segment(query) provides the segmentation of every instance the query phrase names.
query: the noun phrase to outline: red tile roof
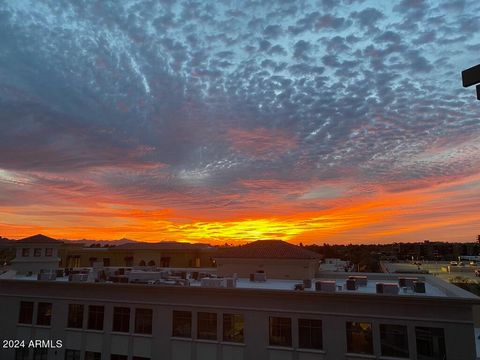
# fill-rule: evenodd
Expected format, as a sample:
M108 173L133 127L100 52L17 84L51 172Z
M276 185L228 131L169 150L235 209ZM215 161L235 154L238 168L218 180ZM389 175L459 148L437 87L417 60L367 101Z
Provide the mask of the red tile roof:
M60 244L64 242L49 237L42 234L39 234L32 236L16 241L20 243L42 244L50 244L48 243L55 244Z
M316 253L298 246L279 240L259 240L242 246L220 249L218 253L215 257L218 258L258 258L281 259L320 259L320 255Z

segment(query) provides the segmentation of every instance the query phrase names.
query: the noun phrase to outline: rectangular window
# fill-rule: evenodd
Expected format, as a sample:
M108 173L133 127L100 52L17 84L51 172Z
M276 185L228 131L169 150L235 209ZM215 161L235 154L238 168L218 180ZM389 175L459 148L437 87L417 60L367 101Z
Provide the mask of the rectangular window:
M197 325L197 339L213 340L217 340L217 313L198 312Z
M80 360L80 352L81 351L77 350L66 349L65 352L65 356L64 360Z
M34 303L32 302L21 301L20 303L19 318L18 322L21 324L32 324L33 320L33 313Z
M53 248L46 248L45 251L45 257L49 257L53 256Z
M49 326L51 325L52 309L52 305L53 304L49 303L40 302L38 304L37 321L37 325Z
M445 359L446 357L445 341L444 332L443 328L415 327L417 355L418 360L430 360Z
M101 353L97 352L86 351L85 354L85 360L101 360Z
M191 312L187 311L173 311L172 316L172 336L177 337L191 338L192 316Z
M126 355L111 354L110 359L111 360L128 360L128 356Z
M127 334L130 330L130 308L126 307L115 307L114 306L112 331L119 332L127 332Z
M381 351L382 356L398 357L409 358L408 339L407 327L402 325L380 324L380 329Z
M30 352L28 348L17 348L15 351L15 360L29 360L29 358Z
M84 309L84 305L80 304L69 304L68 312L68 316L67 327L70 328L82 328L83 326Z
M47 360L48 356L48 349L46 348L35 348L33 352L33 360Z
M138 308L136 309L135 310L135 333L140 334L152 334L152 317L153 313L152 309L144 309Z
M22 251L22 257L29 257L30 251L30 249L28 248L23 248Z
M88 322L88 329L95 330L103 330L104 316L104 306L89 305Z
M223 341L229 342L233 342L244 343L244 319L242 314L223 314Z
M40 248L34 248L34 257L41 257L41 255L42 249Z
M347 347L347 351L350 353L373 354L373 344L372 327L371 323L363 322L346 322Z
M315 319L298 319L299 348L314 349L323 349L322 320Z
M270 317L269 322L269 344L272 346L277 346L292 347L292 332L291 319L282 317Z

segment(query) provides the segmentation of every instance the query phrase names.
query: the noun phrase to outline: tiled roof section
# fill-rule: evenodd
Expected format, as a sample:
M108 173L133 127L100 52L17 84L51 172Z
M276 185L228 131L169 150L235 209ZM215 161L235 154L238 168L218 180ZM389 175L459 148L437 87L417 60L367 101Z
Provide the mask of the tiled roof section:
M211 247L206 244L198 244L175 242L158 242L154 243L138 242L129 243L116 246L117 249L145 250L191 250L206 249Z
M242 246L222 249L218 252L217 258L257 258L280 259L318 259L320 258L319 254L295 245L290 244L286 242L278 240L260 240Z
M49 237L42 234L38 234L33 236L32 236L18 240L19 243L38 244L60 244L64 242Z

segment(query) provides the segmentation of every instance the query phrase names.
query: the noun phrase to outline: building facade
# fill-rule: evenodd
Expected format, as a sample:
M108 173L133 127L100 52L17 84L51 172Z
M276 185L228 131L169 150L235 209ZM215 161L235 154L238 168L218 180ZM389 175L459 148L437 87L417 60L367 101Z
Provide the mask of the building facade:
M217 288L203 287L199 281L192 281L190 286L68 282L64 278L53 281L39 281L16 278L0 281L0 315L2 320L1 339L24 340L52 340L48 348L3 348L1 359L9 359L150 360L237 360L392 359L442 359L455 360L476 359L472 306L480 300L471 294L433 277L425 276L424 292L402 291L390 294L378 294L378 283L396 283L399 276L387 274L368 274L368 280L361 286L347 290L347 274L331 273L316 279L303 290L295 280L269 280L258 282L240 279L235 288ZM318 291L317 282L334 283L333 291ZM62 347L54 346L59 339Z

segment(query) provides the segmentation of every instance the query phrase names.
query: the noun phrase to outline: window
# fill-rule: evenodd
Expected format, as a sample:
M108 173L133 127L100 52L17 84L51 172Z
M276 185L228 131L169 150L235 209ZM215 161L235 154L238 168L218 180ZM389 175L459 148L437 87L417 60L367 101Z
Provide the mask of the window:
M30 249L28 248L23 248L22 251L22 257L29 257L30 251Z
M85 354L85 360L101 360L101 353L97 352L86 351Z
M45 251L45 257L49 257L53 256L53 248L46 248Z
M32 324L33 320L33 310L34 304L33 302L29 302L21 301L20 304L19 318L18 322L22 324Z
M373 354L373 346L372 327L371 323L363 322L347 322L346 326L347 344L347 352L352 353Z
M104 306L99 306L91 305L89 306L88 323L88 329L95 330L103 330L104 314Z
M173 311L172 318L172 336L177 337L183 337L190 338L191 336L192 317L191 312L187 311Z
M64 360L80 360L80 351L78 350L74 350L66 349L65 352L65 356Z
M33 360L47 360L48 356L48 349L46 348L35 348L33 352Z
M382 356L399 357L409 358L408 340L407 327L402 325L380 324L381 352Z
M152 309L143 309L139 308L135 310L135 333L140 334L151 334L152 332Z
M109 267L110 265L110 258L103 258L103 263L104 267Z
M439 359L443 360L446 356L445 343L444 331L442 328L416 327L415 330L416 338L417 356L418 360L435 360Z
M197 339L213 340L217 340L217 313L198 312L197 325Z
M37 321L37 325L51 326L52 308L52 304L50 303L46 303L40 302L38 304Z
M29 358L30 352L28 348L17 348L15 351L15 360L29 360Z
M275 317L270 317L269 322L269 344L273 346L280 346L291 347L292 345L291 318Z
M126 355L111 354L110 359L111 360L128 360L128 356Z
M67 327L72 328L81 328L83 327L84 305L78 304L69 304Z
M150 358L141 357L137 356L133 356L132 359L133 360L150 360Z
M298 319L299 348L316 349L322 349L323 347L322 322L322 320L314 319Z
M114 307L113 320L112 331L119 332L129 332L130 330L130 308L126 307Z
M243 315L239 314L223 314L223 341L243 343L244 341L244 320Z
M40 248L34 248L34 257L41 257L42 249Z

